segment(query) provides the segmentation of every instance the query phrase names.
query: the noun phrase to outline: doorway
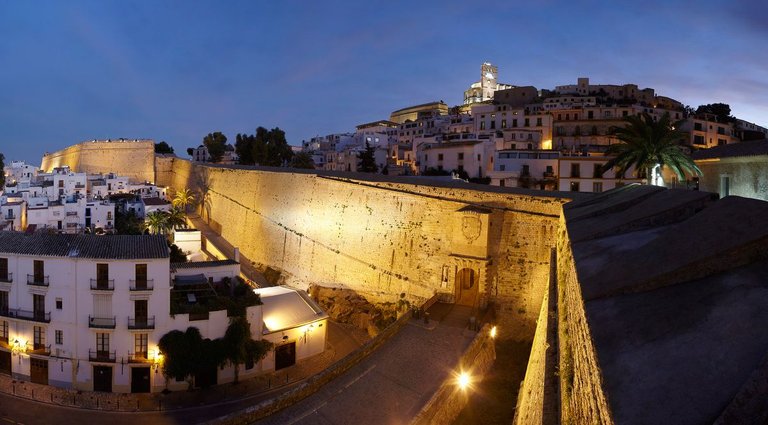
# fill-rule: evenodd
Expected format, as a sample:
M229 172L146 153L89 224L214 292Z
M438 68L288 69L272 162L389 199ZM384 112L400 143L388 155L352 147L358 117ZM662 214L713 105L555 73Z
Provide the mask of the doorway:
M474 306L477 298L478 288L476 275L473 269L467 268L463 268L456 273L455 286L456 304L461 305Z
M275 370L278 370L294 365L296 360L295 351L295 342L291 342L284 344L280 345L275 348Z
M30 358L30 379L32 383L47 385L48 383L48 361L44 359Z
M201 370L195 374L195 386L201 388L206 388L217 384L217 368L214 364L214 366L207 367Z
M108 366L94 366L93 369L94 380L93 391L106 392L112 392L112 367Z
M134 367L131 371L131 393L150 393L150 367Z
M0 351L0 373L8 375L12 374L11 364L12 366L12 356L11 352L7 351Z

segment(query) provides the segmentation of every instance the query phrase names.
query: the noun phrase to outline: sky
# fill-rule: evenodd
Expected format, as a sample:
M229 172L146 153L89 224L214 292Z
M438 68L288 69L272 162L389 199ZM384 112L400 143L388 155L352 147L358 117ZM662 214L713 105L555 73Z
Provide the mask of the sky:
M42 154L90 139L145 138L168 142L182 157L209 132L222 131L233 144L237 133L254 133L257 126L282 128L292 146L317 135L353 131L357 124L388 118L392 110L441 99L450 105L460 104L469 85L479 79L481 63L487 61L499 66L499 82L550 89L588 76L592 84L637 84L692 106L716 102L729 103L735 116L768 127L768 5L761 0L735 1L515 1L287 1L0 1L0 151L7 159L39 164Z

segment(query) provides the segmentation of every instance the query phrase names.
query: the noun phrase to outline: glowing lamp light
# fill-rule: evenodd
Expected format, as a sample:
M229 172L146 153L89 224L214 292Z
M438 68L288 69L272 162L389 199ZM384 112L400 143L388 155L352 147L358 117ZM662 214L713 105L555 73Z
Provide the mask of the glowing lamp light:
M497 327L495 326L493 326L490 331L490 334L491 338L495 338L497 335Z
M471 381L471 379L470 375L466 372L461 372L458 377L457 380L458 385L462 390L466 390L470 385Z

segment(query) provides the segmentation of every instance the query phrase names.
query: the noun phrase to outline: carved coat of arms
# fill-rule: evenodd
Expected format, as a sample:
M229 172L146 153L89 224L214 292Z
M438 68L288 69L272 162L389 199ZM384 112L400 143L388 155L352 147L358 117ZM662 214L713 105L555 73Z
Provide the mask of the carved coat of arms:
M482 224L480 218L474 215L466 215L462 217L462 233L467 240L470 245L472 243L480 236Z

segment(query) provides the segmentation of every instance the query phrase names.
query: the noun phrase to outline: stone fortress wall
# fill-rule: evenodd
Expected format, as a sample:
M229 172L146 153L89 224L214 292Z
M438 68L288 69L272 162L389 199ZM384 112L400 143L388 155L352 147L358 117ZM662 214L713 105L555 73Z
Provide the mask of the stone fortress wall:
M394 302L401 293L420 298L428 298L438 291L446 301L455 301L457 275L461 269L473 269L479 290L478 305L491 301L499 307L498 318L503 336L523 340L532 339L549 269L549 252L554 242L560 207L569 199L503 192L485 192L474 189L410 184L397 179L379 179L358 175L337 175L248 168L206 166L175 158L157 158L157 183L177 189L187 188L204 195L203 217L249 260L285 271L300 282L343 286L363 292L366 297L379 292L384 300ZM482 207L487 211L480 218L484 230L480 239L487 237L486 246L468 245L462 234L462 225L470 213L459 211L467 206Z
M380 294L378 301L396 302L401 292L414 299L427 299L437 292L444 301L469 302L481 308L491 301L496 306L500 335L518 340L532 340L548 277L550 248L554 246L561 207L569 199L558 193L504 190L461 184L421 184L424 180L323 172L195 164L180 158L149 155L154 146L140 142L85 142L48 155L43 159L44 169L69 164L75 171L110 172L150 181L176 190L189 187L201 200L201 216L250 261L282 271L294 282L346 287L366 294ZM459 297L459 287L467 286L467 280L472 281L471 297Z
M70 146L62 150L45 154L42 159L41 169L49 173L53 168L67 165L76 172L97 173L105 173L114 172L120 175L129 177L131 183L155 182L154 163L154 142L150 140L102 140L100 141L89 141Z

